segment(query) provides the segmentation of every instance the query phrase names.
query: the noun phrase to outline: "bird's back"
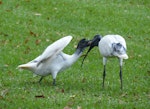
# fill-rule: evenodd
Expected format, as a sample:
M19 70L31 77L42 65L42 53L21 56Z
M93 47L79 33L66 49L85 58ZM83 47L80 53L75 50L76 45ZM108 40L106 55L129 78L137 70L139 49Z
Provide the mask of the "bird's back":
M107 35L105 36L100 40L99 44L99 48L100 52L104 57L111 56L112 56L113 49L112 46L113 43L119 43L123 45L126 50L126 44L124 38L119 35Z

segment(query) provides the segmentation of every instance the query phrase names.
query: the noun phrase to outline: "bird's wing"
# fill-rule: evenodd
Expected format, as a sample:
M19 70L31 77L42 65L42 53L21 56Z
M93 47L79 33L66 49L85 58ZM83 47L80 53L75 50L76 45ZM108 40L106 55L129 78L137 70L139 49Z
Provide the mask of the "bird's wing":
M36 65L38 65L42 62L48 59L52 59L58 54L69 44L72 39L72 36L68 36L64 37L56 41L47 47L44 51L41 56L39 56L38 60L38 64Z
M114 43L116 43L117 47L119 43L120 44L124 47L124 53L122 54L119 53L119 55L116 51L115 55L119 57L119 58L128 59L128 54L127 56L126 51L127 49L125 40L122 36L118 35L113 35L114 40L115 38Z
M125 40L122 36L118 35L114 35L114 37L118 44L119 43L123 45L125 49L127 49Z

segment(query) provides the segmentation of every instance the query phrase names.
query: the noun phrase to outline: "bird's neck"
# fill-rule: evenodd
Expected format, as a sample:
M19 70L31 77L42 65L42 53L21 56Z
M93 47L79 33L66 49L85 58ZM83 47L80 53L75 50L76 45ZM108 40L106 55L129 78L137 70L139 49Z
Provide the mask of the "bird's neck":
M82 55L82 50L78 49L76 49L75 53L71 55L71 59L69 59L73 62L72 63L76 62L78 58Z
M83 50L79 48L77 49L76 50L74 54L79 56L80 57L83 51Z

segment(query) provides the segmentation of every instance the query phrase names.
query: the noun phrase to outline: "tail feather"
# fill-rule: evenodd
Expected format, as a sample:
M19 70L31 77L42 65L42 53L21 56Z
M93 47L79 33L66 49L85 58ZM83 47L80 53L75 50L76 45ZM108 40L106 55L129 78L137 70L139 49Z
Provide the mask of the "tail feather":
M17 69L23 69L33 71L35 70L35 65L36 67L35 63L26 63L28 64L23 64L18 66Z
M21 64L23 65L20 65L16 68L19 69L27 69L31 67L26 64Z

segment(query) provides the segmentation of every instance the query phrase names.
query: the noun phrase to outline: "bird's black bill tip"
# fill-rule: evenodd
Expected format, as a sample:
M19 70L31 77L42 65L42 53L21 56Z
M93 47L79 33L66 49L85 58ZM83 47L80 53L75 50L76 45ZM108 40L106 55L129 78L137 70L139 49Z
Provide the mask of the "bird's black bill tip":
M92 40L88 40L88 46L91 46L92 42Z
M90 46L87 52L84 56L82 61L81 66L82 68L85 58L87 57L89 52L95 47L93 46L90 45ZM91 42L90 41L90 43L91 43Z

